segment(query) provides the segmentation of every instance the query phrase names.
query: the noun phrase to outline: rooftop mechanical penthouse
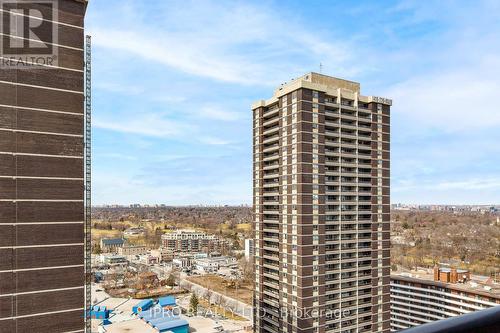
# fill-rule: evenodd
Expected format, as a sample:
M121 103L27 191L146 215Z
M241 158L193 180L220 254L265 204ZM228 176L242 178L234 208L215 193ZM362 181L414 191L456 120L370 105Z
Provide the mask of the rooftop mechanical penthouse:
M255 331L272 333L339 332L389 332L390 328L390 206L390 99L361 95L359 83L315 73L310 73L280 86L271 98L253 103L253 158L256 289L255 300Z

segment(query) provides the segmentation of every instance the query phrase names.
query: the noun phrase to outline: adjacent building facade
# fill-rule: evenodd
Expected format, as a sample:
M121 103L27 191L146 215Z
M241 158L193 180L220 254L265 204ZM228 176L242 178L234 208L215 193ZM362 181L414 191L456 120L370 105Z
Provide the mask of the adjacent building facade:
M66 0L42 1L1 1L0 84L0 333L18 333L33 332L42 333L83 332L85 328L84 217L84 34L83 29L86 1Z
M459 279L447 282L443 282L438 278L434 280L414 277L410 276L394 275L391 276L391 331L397 331L435 321L461 315L495 306L500 306L500 289L492 290L490 286L471 282L465 283L470 280L466 277L469 272L462 271L463 282L459 283Z
M316 73L309 73L279 87L271 98L253 103L254 188L256 292L255 297L255 331L272 333L337 332L388 332L390 328L389 290L390 278L390 195L389 191L390 173L389 152L391 99L360 95L360 84Z

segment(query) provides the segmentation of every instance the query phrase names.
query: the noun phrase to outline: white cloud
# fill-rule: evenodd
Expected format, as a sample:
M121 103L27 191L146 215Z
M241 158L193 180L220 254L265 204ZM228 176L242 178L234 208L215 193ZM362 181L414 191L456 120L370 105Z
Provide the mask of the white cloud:
M236 112L232 111L228 111L216 106L205 106L200 109L200 110L201 111L196 114L201 117L215 120L226 121L234 121L239 119L239 114Z
M350 16L340 4L342 16L364 18L347 24L342 18L331 24L335 17L316 20L310 15L313 11L291 13L285 8L271 8L271 3L211 1L164 1L150 2L116 0L112 6L107 0L90 2L87 26L92 34L97 54L111 54L107 60L114 63L114 55L131 62L120 64L119 71L125 75L114 84L96 88L150 101L159 101L142 114L134 115L108 109L94 117L96 127L131 134L130 139L157 142L161 139L172 139L191 143L179 149L179 155L197 146L203 151L241 147L250 148L249 137L243 144L239 131L250 118L231 103L233 92L239 100L270 90L277 84L309 70L316 70L322 61L326 73L361 81L364 92L394 99L392 123L393 198L422 202L459 202L493 200L500 198L499 178L494 177L493 162L498 161L498 141L493 132L500 127L500 111L496 102L500 88L500 55L498 10L499 2L434 2L411 0L399 1L391 8L385 4L370 4ZM131 196L143 195L144 201L167 197L162 192L167 190L169 199L194 203L207 188L136 188L131 185ZM154 85L146 72L138 77L129 73L140 73L145 60L154 66ZM114 79L113 64L102 68L106 79ZM135 83L146 83L144 92L126 85ZM154 115L166 103L173 109ZM186 102L192 105L182 109L172 103ZM331 26L344 30L336 36ZM228 89L219 94L220 82ZM163 97L164 91L175 95ZM477 178L481 172L485 180Z
M472 190L495 189L500 189L500 178L488 178L484 179L476 178L477 179L472 179L464 181L457 181L443 182L439 183L434 187L438 190L449 190L453 189L462 190Z
M144 86L134 85L127 82L117 82L109 81L97 80L94 84L94 89L127 96L134 95L139 95L143 100L147 100L160 102L164 102L169 104L182 103L187 99L183 96L166 95L162 87L158 87L151 83L147 88Z
M220 179L220 183L208 185L201 183L185 185L187 184L166 185L148 184L139 181L135 181L131 175L117 170L111 173L100 170L96 170L93 176L93 205L106 204L122 204L141 203L145 204L158 203L165 203L171 205L206 204L230 204L237 205L243 203L251 203L251 182L244 178L232 179Z
M231 82L250 83L250 80L244 79L246 70L252 66L248 63L232 63L223 59L218 59L218 56L211 56L208 52L203 50L203 46L191 43L181 37L166 34L161 36L156 36L146 33L140 33L136 31L114 30L111 28L94 28L91 32L94 37L94 44L102 47L120 50L139 57L147 61L152 61L195 75L204 76L223 81Z
M210 1L179 5L171 2L157 7L158 15L154 27L146 21L141 23L141 10L137 3L136 16L127 17L128 13L118 21L97 22L90 20L87 26L94 39L93 44L102 48L119 50L131 55L131 61L136 57L163 65L190 74L227 82L243 84L274 85L306 70L317 70L320 61L340 74L358 72L362 70L362 63L356 63L352 56L356 49L349 46L349 40L333 42L333 38L322 38L286 15L285 10L277 13L275 9L262 5L228 2L222 4Z
M132 161L133 160L137 160L137 156L132 155L128 154L117 153L111 152L104 152L102 153L96 153L95 152L94 157L116 159L124 160L128 160Z
M489 78L482 75L489 69L475 68L478 70L466 71L459 71L443 74L439 73L413 78L398 84L390 89L386 94L394 100L393 112L398 113L427 126L447 130L454 130L471 129L483 127L495 127L500 126L500 109L497 100L500 89L500 81ZM500 74L500 68L490 67L490 71Z
M200 142L204 144L213 145L227 145L232 143L231 141L211 136L204 136L200 138Z
M233 142L216 136L205 134L204 128L201 128L195 123L188 121L180 121L168 119L159 113L151 112L141 112L135 115L131 115L123 112L120 114L114 114L112 118L99 115L93 118L93 127L112 131L122 133L164 139L174 139L186 142L206 144L207 145L227 145Z
M116 93L128 95L136 95L144 92L144 89L138 86L134 86L122 83L112 82L98 81L94 84L94 88L114 93Z
M113 131L160 138L173 138L191 134L195 131L194 127L187 124L166 119L158 114L150 112L143 112L135 115L123 114L115 113L112 118L110 117L104 117L99 115L94 117L93 122L94 127Z
M500 190L500 178L496 177L486 177L484 178L471 178L463 180L451 181L425 181L413 179L404 179L398 180L394 186L394 191L406 191L414 189L422 190L441 191L457 190L464 191L470 191L492 189Z
M159 101L169 103L181 103L186 101L186 97L182 96L170 96L163 94L153 94L155 95L150 94L150 98L155 101Z
M427 32L403 42L392 56L393 60L399 54L403 55L395 67L404 69L409 72L395 84L390 87L383 93L394 100L393 113L397 113L412 122L412 128L416 131L433 128L443 132L448 131L476 130L480 128L494 128L500 126L500 108L497 102L500 85L500 45L498 41L498 32L500 25L498 19L498 3L480 1L473 3L452 4L447 2L438 2L433 5L420 1L407 0L401 2L393 9L401 14L400 26L405 26L411 31L426 24L433 28Z

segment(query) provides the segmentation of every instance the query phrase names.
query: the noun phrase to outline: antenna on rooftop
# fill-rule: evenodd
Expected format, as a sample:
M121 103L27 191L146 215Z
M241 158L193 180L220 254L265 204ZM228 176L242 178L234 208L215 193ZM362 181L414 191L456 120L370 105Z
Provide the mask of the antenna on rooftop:
M323 65L320 61L319 67L319 71L322 75Z

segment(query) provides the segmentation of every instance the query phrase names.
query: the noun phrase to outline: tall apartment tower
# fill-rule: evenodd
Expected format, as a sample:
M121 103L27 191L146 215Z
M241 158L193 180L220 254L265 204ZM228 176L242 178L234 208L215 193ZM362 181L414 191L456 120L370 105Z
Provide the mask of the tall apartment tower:
M390 282L390 184L389 140L391 99L360 95L360 84L316 73L310 73L280 86L271 98L253 103L254 157L254 187L256 291L255 296L255 332L275 333L334 332L388 332L390 328L389 294Z
M85 332L84 218L84 34L83 28L86 1L68 0L4 1L0 2L1 23L0 60L0 333L22 333L31 332L44 333Z

